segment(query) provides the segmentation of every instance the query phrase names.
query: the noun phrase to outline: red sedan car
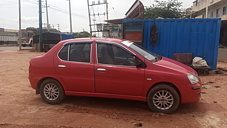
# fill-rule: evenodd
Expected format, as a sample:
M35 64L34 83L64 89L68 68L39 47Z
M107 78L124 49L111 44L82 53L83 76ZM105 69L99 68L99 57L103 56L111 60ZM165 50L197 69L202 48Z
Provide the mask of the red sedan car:
M147 102L152 111L166 113L172 113L177 109L180 103L197 102L200 98L201 86L201 82L196 72L191 68L185 65L175 61L155 54L129 41L118 39L88 38L90 39L75 39L62 41L45 54L31 59L29 69L29 78L31 86L35 89L37 94L41 94L42 99L49 104L58 104L64 99L65 95L84 96L100 97L126 99L143 101Z

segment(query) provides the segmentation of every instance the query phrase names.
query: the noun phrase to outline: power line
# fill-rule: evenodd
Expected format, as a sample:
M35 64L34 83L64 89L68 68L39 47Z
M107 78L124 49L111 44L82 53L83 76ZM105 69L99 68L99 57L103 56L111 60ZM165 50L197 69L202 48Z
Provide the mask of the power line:
M14 5L19 3L14 3L10 4L6 4L0 5L0 7L2 7Z
M68 15L69 11L63 9L52 5L51 6L50 8L56 11L62 12L63 13L67 13ZM76 13L73 13L72 11L72 15L78 16L82 18L88 18L86 16L80 15Z

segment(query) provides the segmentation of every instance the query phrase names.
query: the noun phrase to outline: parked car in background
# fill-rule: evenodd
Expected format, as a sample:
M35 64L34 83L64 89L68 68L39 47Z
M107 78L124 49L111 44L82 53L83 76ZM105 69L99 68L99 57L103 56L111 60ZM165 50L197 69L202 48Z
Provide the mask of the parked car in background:
M65 95L84 96L114 98L134 100L143 101L147 102L152 111L166 113L171 113L175 111L181 103L197 102L200 98L201 86L201 82L196 72L192 68L170 59L157 55L138 46L130 41L118 39L103 38L90 38L86 39L74 39L62 41L57 44L49 51L45 54L31 59L29 69L29 78L31 86L35 89L37 94L41 94L42 99L49 104L58 104L64 99Z

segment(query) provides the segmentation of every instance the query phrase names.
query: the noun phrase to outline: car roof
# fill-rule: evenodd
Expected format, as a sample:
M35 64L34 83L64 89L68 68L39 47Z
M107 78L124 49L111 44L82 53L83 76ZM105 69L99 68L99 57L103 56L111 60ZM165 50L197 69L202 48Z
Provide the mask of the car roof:
M119 43L123 41L124 41L124 39L110 38L76 38L74 39L65 40L60 42L59 43L59 44L63 44L71 42L84 41L103 41L108 42Z

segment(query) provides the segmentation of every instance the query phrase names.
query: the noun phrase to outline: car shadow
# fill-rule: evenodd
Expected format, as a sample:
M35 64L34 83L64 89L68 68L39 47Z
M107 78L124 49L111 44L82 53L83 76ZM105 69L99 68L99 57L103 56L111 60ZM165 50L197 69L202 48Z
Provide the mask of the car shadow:
M206 103L202 101L198 101L200 102L191 103L181 104L179 107L177 112L175 113L180 114L195 113L205 113L209 111L220 112L224 112L227 110L219 104L214 102L215 103Z
M58 105L60 111L65 112L74 112L85 113L100 114L100 113L107 114L112 114L114 113L120 115L126 115L147 116L153 116L158 115L161 113L157 113L150 110L146 102L118 99L104 98L92 97L72 96L66 96L62 103ZM225 111L227 110L220 105L216 103L205 103L201 101L194 103L181 104L177 110L177 111L173 113L179 115L183 114L198 113L205 113L212 110L212 111L219 112ZM44 103L44 102L39 96L32 100L36 102L30 104L34 104L32 105L42 102L43 105L49 105Z
M119 99L103 98L93 97L89 97L71 96L67 96L64 101L63 104L64 105L70 107L68 106L72 106L80 108L82 107L88 109L96 110L109 111L107 110L116 111L134 111L134 110L142 112L150 112L149 108L146 102L138 101L127 100Z

